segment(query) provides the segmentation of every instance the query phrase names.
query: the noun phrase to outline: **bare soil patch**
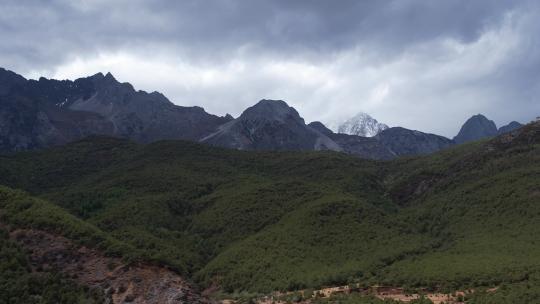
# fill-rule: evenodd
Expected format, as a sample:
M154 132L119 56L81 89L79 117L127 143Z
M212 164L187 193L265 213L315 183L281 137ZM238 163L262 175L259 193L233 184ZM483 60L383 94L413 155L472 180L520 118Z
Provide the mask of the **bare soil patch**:
M402 288L398 287L378 286L374 286L367 288L355 288L351 290L350 286L337 286L333 287L328 287L313 291L313 297L318 297L327 298L339 294L343 294L360 293L366 295L372 295L381 299L389 299L405 303L421 298L422 296L430 300L435 304L464 304L460 300L459 302L460 296L465 296L466 292L464 291L457 291L451 294L439 293L422 292L422 294L416 293L408 293ZM286 302L279 300L280 296L291 294L294 292L282 293L277 292L256 301L259 304L285 304ZM236 302L230 299L222 301L222 304L233 304ZM312 300L308 299L298 303L305 304L312 303ZM492 288L487 290L487 292L493 292L497 290L497 288ZM304 295L304 290L300 290L299 293ZM475 292L472 290L467 290L468 293Z
M10 237L21 245L28 252L33 271L55 270L69 277L79 284L93 288L99 288L106 294L109 302L114 304L127 303L139 304L146 303L150 304L189 303L208 303L207 299L203 297L187 282L177 274L169 269L153 265L140 263L134 264L127 264L119 258L109 257L94 249L76 245L69 240L61 236L55 235L42 231L26 229L18 229L10 232Z

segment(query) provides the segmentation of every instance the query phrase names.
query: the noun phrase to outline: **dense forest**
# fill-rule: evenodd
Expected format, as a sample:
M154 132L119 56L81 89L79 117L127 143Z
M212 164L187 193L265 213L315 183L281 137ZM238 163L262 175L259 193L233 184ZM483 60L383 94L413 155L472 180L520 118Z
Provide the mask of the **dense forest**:
M100 299L100 293L78 285L54 271L37 272L31 271L24 251L7 233L18 228L32 228L62 235L81 245L88 246L128 261L145 261L170 268L203 288L217 283L224 294L257 294L346 284L383 285L451 292L456 290L475 289L481 291L467 296L467 303L532 303L540 297L540 136L540 124L536 123L493 139L461 145L427 156L384 161L366 160L335 152L247 152L217 148L184 141L165 141L142 145L115 138L95 137L56 148L0 156L0 241L0 303L91 303ZM361 296L351 296L340 299L319 299L320 303L383 303L378 299ZM487 287L499 287L495 293L480 292Z

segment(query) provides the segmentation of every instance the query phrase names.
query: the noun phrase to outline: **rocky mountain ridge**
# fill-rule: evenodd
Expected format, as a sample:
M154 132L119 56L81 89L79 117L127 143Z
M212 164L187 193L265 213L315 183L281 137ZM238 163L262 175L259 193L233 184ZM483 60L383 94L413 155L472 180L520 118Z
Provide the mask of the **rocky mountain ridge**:
M5 152L33 149L65 144L92 135L102 135L125 138L138 142L145 143L163 140L190 140L223 147L245 150L291 150L302 151L325 150L339 151L370 159L389 159L406 155L415 155L431 153L452 145L512 130L521 124L514 122L497 130L495 124L480 114L467 121L453 141L444 137L398 127L392 128L378 122L367 114L360 113L341 126L337 134L319 122L306 123L297 111L282 100L263 100L245 110L236 120L230 114L222 117L210 114L200 107L187 107L175 105L161 93L138 91L130 83L121 83L110 73L104 74L100 73L73 81L48 79L29 80L11 71L0 69L0 151Z
M199 107L184 107L175 105L159 92L148 93L143 91L136 91L131 84L118 82L109 72L105 75L100 73L73 81L41 78L37 80L28 80L10 71L0 70L0 151L14 151L39 148L67 143L94 134L122 137L141 142L149 142L165 139L175 139L196 140L212 132L220 125L230 120L231 116L221 117L209 114Z
M481 139L493 137L497 135L503 134L514 130L519 128L523 126L520 122L513 121L507 125L503 126L498 129L494 121L490 120L481 114L477 114L468 119L463 125L460 130L458 134L454 137L454 141L458 144Z
M454 143L445 137L401 128L390 128L381 132L375 137L367 137L338 133L334 133L320 122L313 122L306 125L304 120L294 108L288 106L283 100L263 100L244 111L239 117L219 127L218 131L202 139L201 142L217 146L245 150L322 150L341 151L365 158L378 159L389 159L401 156L410 155L428 154L450 146Z
M513 131L524 126L520 123L516 121L513 121L508 124L499 128L498 131L498 135L499 135Z
M294 108L288 106L284 101L278 100L261 100L260 102L244 111L238 118L227 123L219 127L218 131L200 140L201 142L219 146L244 150L325 150L342 151L341 147L324 134L313 128L305 124L304 120Z

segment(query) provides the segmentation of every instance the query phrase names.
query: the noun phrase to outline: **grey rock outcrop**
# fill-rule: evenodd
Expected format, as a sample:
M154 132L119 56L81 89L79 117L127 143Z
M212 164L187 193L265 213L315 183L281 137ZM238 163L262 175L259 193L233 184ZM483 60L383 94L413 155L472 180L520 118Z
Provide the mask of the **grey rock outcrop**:
M325 133L325 134L340 146L344 152L366 158L384 160L395 158L401 156L406 156L432 153L442 149L448 148L454 144L453 140L440 136L421 132L398 127L386 129L381 132L375 137L367 137L337 133L333 133L320 122L314 122L309 125Z
M492 137L498 134L497 128L494 122L488 119L484 116L480 114L477 114L468 119L461 128L458 134L454 137L454 141L458 144L478 140L484 138Z
M510 132L520 128L524 125L520 123L515 121L513 121L508 124L499 128L498 131L498 135Z
M13 72L1 69L0 74L0 151L14 151L44 147L61 144L96 134L122 137L141 142L149 142L164 139L175 139L196 140L213 132L222 124L232 119L232 117L220 117L209 114L199 107L184 107L175 105L160 93L137 91L128 83L120 83L109 73L105 75L100 73L73 81L66 80L60 81L51 79L27 80Z
M454 141L439 135L431 134L399 127L395 127L384 130L375 137L396 156L404 156L428 154L447 148L454 145Z
M229 115L221 117L207 113L203 108L178 106L169 101L165 96L157 92L149 93L135 90L131 84L118 82L111 73L98 74L73 81L48 79L28 80L10 71L0 69L0 152L17 151L59 145L93 135L103 135L126 138L144 143L167 139L191 140L222 147L246 150L297 151L329 150L343 152L366 158L384 160L406 155L414 155L431 153L451 146L455 142L444 137L401 128L386 128L372 119L360 119L363 123L350 125L352 131L369 131L367 135L379 134L372 137L335 133L320 122L313 122L308 125L295 109L280 100L262 100L246 110L236 119ZM498 133L494 123L480 115L472 118L465 124L457 138L463 140ZM503 133L517 126L515 122L498 130Z
M205 137L200 140L201 142L219 146L244 150L331 150L340 151L341 147L320 131L307 125L294 108L288 106L284 101L278 100L262 100L255 105L245 110L238 118L220 126L218 131Z

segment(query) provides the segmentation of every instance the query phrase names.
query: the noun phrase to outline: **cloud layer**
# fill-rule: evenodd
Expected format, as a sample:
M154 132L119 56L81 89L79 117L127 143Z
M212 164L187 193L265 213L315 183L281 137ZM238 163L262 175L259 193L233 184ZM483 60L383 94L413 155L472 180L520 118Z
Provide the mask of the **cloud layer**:
M464 120L475 113L483 113L501 125L513 120L527 122L540 113L540 5L535 1L448 0L444 1L406 0L382 1L307 1L219 0L152 1L132 0L55 1L7 0L0 3L0 65L30 77L76 78L102 71L111 71L120 81L129 81L139 89L161 91L178 105L200 105L212 113L237 115L246 107L263 98L283 99L297 108L307 121L318 120L331 124L364 110L389 125L406 127L451 136L455 135Z

